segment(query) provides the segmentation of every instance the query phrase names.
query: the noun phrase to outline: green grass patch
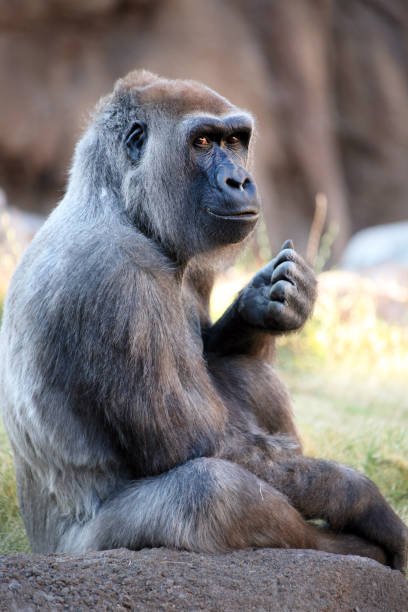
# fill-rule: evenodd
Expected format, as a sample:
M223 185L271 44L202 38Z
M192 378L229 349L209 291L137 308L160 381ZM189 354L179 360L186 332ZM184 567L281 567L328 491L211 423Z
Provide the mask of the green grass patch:
M407 389L403 385L389 384L387 389L384 382L376 386L374 382L366 384L350 375L346 375L334 377L332 373L317 371L305 374L296 369L292 369L286 364L281 373L292 394L296 422L304 444L304 451L307 455L334 460L352 467L365 474L375 482L384 496L404 521L408 523L408 420Z
M1 421L0 422L0 554L7 554L13 552L29 552L29 547L18 505L15 482L14 465L12 451Z
M15 480L13 455L10 444L5 431L1 417L1 406L0 409L0 554L6 554L14 552L29 552L29 547L18 505ZM0 292L0 322L1 324L2 304L2 295Z

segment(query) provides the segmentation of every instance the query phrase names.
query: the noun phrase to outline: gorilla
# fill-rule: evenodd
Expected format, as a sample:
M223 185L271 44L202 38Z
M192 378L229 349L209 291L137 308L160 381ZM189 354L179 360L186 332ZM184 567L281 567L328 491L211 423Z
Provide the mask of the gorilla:
M5 304L1 335L1 400L6 428L14 451L19 502L33 552L78 551L165 546L197 551L219 552L248 547L302 548L367 556L403 571L407 560L407 529L369 479L340 464L303 456L286 389L270 364L275 336L302 327L312 310L316 291L315 276L288 240L274 259L259 271L218 321L211 323L208 304L217 266L234 256L255 226L261 211L256 186L247 168L253 118L210 89L194 81L167 80L145 71L135 71L117 82L113 93L102 99L85 134L77 146L66 194L33 240L14 275Z

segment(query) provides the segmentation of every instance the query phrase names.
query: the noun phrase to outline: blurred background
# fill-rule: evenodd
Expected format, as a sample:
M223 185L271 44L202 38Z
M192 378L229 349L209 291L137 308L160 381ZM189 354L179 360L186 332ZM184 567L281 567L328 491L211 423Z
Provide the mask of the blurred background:
M0 0L0 296L5 294L10 275L28 241L63 194L72 152L97 99L111 90L115 79L140 66L165 76L200 80L257 116L257 134L253 165L263 199L264 219L247 251L234 268L227 270L216 287L212 301L213 316L219 315L243 283L290 238L319 274L320 295L312 321L299 333L280 340L277 363L294 396L295 410L307 452L348 462L375 479L396 509L408 520L408 8L405 0L34 0ZM1 431L0 448L4 458L0 496L0 526L4 551L23 549L26 545L17 513L10 450Z

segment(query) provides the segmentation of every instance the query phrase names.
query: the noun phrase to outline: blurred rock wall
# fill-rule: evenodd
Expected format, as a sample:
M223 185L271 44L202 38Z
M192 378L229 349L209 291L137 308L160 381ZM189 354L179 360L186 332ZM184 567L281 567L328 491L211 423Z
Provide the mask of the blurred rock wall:
M262 191L267 229L274 249L287 237L293 238L298 249L305 250L318 191L328 198L327 224L338 228L335 256L340 252L351 233L365 226L408 219L408 1L399 0L177 0L0 0L0 182L11 203L30 211L48 212L62 195L73 148L97 99L110 90L115 79L136 67L144 67L171 77L200 79L257 116L256 173Z

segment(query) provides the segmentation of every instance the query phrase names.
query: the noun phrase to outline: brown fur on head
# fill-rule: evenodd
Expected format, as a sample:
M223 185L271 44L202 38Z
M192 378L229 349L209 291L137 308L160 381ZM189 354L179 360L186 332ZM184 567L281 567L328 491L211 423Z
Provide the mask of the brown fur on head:
M178 116L195 112L210 113L216 115L220 115L230 112L235 108L228 100L201 83L191 80L183 80L179 79L173 80L167 79L145 70L135 70L116 82L113 95L122 96L125 91L133 93L138 104L152 106L159 106L161 110L168 110Z

